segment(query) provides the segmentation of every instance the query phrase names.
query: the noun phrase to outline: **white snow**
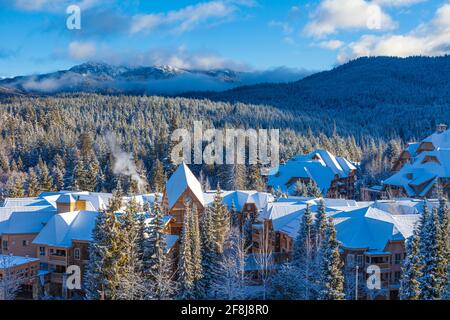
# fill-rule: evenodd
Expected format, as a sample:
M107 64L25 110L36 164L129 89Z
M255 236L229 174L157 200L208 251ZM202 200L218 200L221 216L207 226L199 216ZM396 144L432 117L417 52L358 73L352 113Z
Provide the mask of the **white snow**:
M52 217L47 224L38 235L33 242L35 244L43 244L58 247L68 247L72 246L72 241L76 240L83 241L92 241L92 232L95 226L96 218L99 213L96 211L76 211L74 212L70 212L58 214Z
M36 262L40 260L36 258L34 258L20 256L4 255L0 254L0 270L1 270L18 266L26 264L32 262Z
M334 180L337 174L341 178L347 178L351 170L356 170L356 167L346 159L332 155L329 151L317 149L308 155L299 155L291 159L285 164L280 166L277 173L269 176L268 185L272 187L276 190L279 188L284 192L293 193L295 189L295 184L291 180L294 178L308 178L314 181L323 194L327 193L332 181Z
M420 143L410 144L407 150L411 155L411 162L404 165L401 170L383 182L385 186L391 185L392 186L403 187L408 197L425 197L429 192L436 182L438 178L450 178L450 129L442 133L435 133L425 139ZM417 154L417 148L425 142L431 142L435 150L429 151L423 151Z
M28 234L39 233L45 224L56 214L56 210L52 206L46 205L48 206L36 206L14 207L0 207L0 234Z
M167 182L166 187L166 194L168 201L169 207L172 208L173 206L187 188L190 188L197 199L204 207L205 203L202 188L200 183L185 163L182 163L173 174Z

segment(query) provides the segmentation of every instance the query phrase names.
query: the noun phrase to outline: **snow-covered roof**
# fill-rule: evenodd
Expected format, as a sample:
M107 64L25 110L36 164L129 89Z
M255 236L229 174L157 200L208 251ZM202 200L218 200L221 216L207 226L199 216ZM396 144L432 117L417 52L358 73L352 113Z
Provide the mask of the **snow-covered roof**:
M331 215L335 224L337 233L337 238L341 243L343 247L351 249L366 249L370 251L384 251L387 242L391 240L405 240L413 234L414 227L418 222L420 218L419 214L405 215L393 215L385 211L370 207L349 211L345 211L336 213Z
M169 207L172 208L173 206L187 188L191 190L197 199L204 207L205 203L204 201L202 187L200 183L185 163L182 163L173 174L167 182L166 187L166 194L168 201Z
M344 158L335 156L325 150L318 149L307 155L298 155L279 167L277 172L269 176L267 184L276 190L279 188L284 192L291 194L293 194L296 185L290 181L294 178L307 178L314 181L323 194L327 193L332 181L333 181L337 175L340 178L347 178L351 171L356 170L356 168L351 162Z
M72 246L72 241L92 241L92 232L95 226L97 215L100 214L96 211L76 211L74 212L68 212L54 215L48 222L47 224L33 241L34 244L43 244L56 247L68 247Z
M11 268L29 263L33 262L37 262L40 260L36 258L8 255L4 255L0 254L0 270L8 269Z
M70 194L64 194L60 195L56 200L56 203L60 203L67 204L74 203L75 201L75 200L72 195L72 194L68 193Z
M297 235L301 220L308 204L311 208L313 219L318 210L320 201L324 201L327 215L332 218L336 226L338 240L347 248L374 250L383 251L386 244L389 240L403 240L411 236L415 225L419 221L423 203L423 201L409 199L387 202L357 202L349 200L323 199L312 199L296 197L291 197L287 199L281 199L277 202L269 203L260 214L258 221L271 220L274 231L282 232L295 239ZM430 206L438 205L437 201L430 202ZM399 215L399 207L403 210Z
M429 192L439 178L450 178L450 129L442 133L436 133L421 142L432 142L435 149L431 151L422 151L419 155L414 154L411 162L405 164L400 170L384 181L384 185L403 187L408 197L425 197Z
M35 206L44 206L49 205L49 203L46 199L39 197L30 197L28 198L6 198L3 204L3 207L16 207Z
M269 193L254 191L221 191L222 203L226 205L230 210L234 204L236 210L240 212L243 208L245 204L251 203L255 204L258 211L260 211L269 203L275 201L274 196ZM203 197L205 201L205 205L208 206L212 204L214 200L216 194L216 190L211 190L203 193Z
M49 205L45 206L36 206L14 207L0 207L0 234L28 234L39 233L47 222L51 219L52 216L56 214L56 210L52 206Z

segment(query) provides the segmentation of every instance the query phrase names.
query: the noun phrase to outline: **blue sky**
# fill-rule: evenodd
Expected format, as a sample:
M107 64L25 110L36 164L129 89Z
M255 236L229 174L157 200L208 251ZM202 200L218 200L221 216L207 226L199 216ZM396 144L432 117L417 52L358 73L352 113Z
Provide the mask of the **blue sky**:
M200 1L178 0L132 0L126 1L104 0L0 0L0 77L40 73L64 69L85 61L94 60L118 64L144 65L169 64L178 67L208 69L225 67L240 70L259 70L280 67L314 70L328 69L338 64L360 56L390 55L395 56L426 55L440 55L450 53L450 0L299 0L209 0ZM81 11L81 30L68 30L66 26L66 7L72 4L80 5Z

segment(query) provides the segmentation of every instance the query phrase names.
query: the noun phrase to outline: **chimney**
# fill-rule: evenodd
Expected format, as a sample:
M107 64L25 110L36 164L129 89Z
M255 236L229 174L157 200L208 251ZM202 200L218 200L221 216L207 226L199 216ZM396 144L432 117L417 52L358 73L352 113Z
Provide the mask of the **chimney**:
M439 135L440 134L444 132L448 129L448 126L445 124L441 124L443 123L439 124L436 127L436 131Z

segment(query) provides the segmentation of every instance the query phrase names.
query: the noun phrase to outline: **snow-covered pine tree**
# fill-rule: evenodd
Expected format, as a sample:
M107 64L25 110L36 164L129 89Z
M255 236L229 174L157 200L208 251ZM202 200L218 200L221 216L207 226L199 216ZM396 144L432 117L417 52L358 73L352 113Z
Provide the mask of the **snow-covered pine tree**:
M215 235L214 239L215 239L215 249L218 254L221 254L223 251L223 245L226 238L228 234L230 227L230 222L228 209L226 207L222 202L222 199L220 185L217 185L217 190L215 195L214 200L211 206L211 209L213 228Z
M441 275L441 279L443 290L443 298L447 297L450 293L446 291L450 288L448 270L449 272L450 248L448 240L449 238L449 211L447 207L447 201L444 197L441 192L438 215L440 228L440 233L439 242L438 269Z
M118 287L117 294L118 299L125 300L139 300L143 298L145 290L144 289L142 269L142 262L140 252L140 245L138 241L141 239L139 234L140 228L137 217L141 210L136 198L132 197L129 201L125 210L125 214L121 218L121 224L119 237L121 246L120 255L120 265L121 280Z
M442 270L440 270L439 260L440 260L439 254L441 253L439 247L440 229L438 212L437 208L433 208L432 213L429 213L427 204L424 204L424 210L420 228L420 252L422 268L421 269L422 275L420 279L420 290L421 294L420 296L421 300L438 300L442 298L443 285L441 280L442 278Z
M180 286L179 298L185 300L194 298L193 293L195 277L194 276L192 250L193 246L192 239L190 233L192 222L192 210L189 203L185 202L184 216L183 227L180 242L180 250L178 264L178 282Z
M295 196L302 197L307 197L308 195L306 186L302 181L298 180L295 185L294 191L293 195Z
M250 165L249 170L247 184L247 189L250 190L254 190L262 192L266 190L266 185L264 179L261 174L261 166L258 161L258 163L256 164Z
M86 270L84 281L84 287L86 294L86 298L90 300L111 300L116 299L117 286L120 280L120 274L118 257L120 256L120 248L117 235L119 232L117 223L114 212L110 210L99 212L93 232L93 239L89 244L89 261Z
M420 239L417 229L412 236L406 241L406 258L404 261L402 269L402 276L400 290L399 292L401 300L418 300L420 296L420 284L419 280L422 275L421 271L420 256L419 247Z
M34 197L38 195L39 191L39 181L34 169L32 168L30 168L28 173L27 186L27 191L28 197Z
M190 236L192 240L192 265L194 280L194 296L198 298L202 295L201 285L200 282L203 277L202 258L202 247L200 235L200 232L198 216L198 212L197 208L195 204L193 204L192 209L192 219L190 227Z
M311 209L308 203L301 220L298 233L294 243L293 254L293 264L297 269L299 273L300 292L299 295L302 299L308 300L312 298L314 293L314 276L313 278L314 268L313 261L314 255L314 229Z
M318 298L321 300L342 300L345 298L344 289L344 277L342 273L342 263L339 252L339 243L336 238L336 232L333 221L329 218L327 225L326 232L320 252L320 258L321 260L319 273L320 271L319 291Z
M273 277L271 282L270 291L270 298L276 300L299 300L303 299L302 295L300 294L299 289L303 284L299 281L299 275L298 268L291 263L287 263L281 266L281 267Z
M322 242L323 237L324 237L327 224L326 209L325 202L322 198L320 201L315 219L314 226L315 245L318 251Z
M44 163L42 167L42 169L40 177L40 186L42 191L53 191L54 189L53 179L49 173L49 171L47 165Z
M147 291L147 298L159 300L167 300L172 297L176 290L176 284L172 277L174 276L173 267L173 262L170 255L167 252L166 236L164 232L165 224L164 226L163 213L157 197L153 203L153 208L151 214L151 222L146 229L149 236L148 238L144 240L144 261Z
M307 183L306 188L308 198L309 197L318 198L322 197L322 193L320 189L317 187L316 183L312 180L311 180Z
M153 166L153 173L151 181L152 186L154 191L160 193L164 191L166 176L163 165L159 159L156 159Z
M200 282L202 292L200 294L202 298L208 298L208 296L212 296L211 293L211 288L215 279L219 276L218 271L219 256L216 251L214 226L213 224L212 209L209 207L207 207L204 212L201 219L201 224L202 228L200 230L202 246L202 261L203 277Z

